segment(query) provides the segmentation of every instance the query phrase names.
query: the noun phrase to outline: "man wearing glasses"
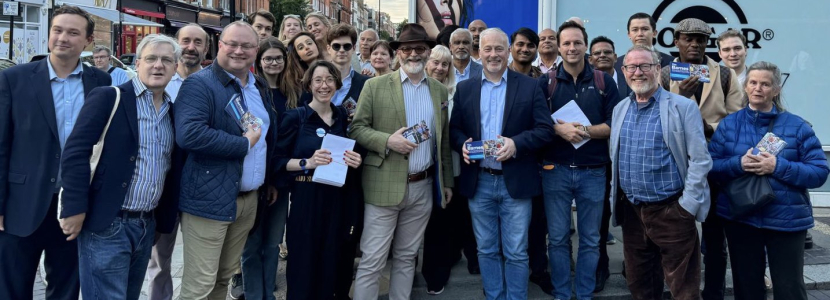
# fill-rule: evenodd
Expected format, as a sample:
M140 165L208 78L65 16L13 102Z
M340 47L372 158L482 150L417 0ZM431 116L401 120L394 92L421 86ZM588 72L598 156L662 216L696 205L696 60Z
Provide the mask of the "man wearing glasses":
M355 117L351 125L350 136L369 151L364 162L362 177L364 193L364 228L360 243L363 254L355 280L354 299L378 299L379 280L391 247L392 255L392 267L389 300L409 300L415 271L415 261L433 205L437 208L443 207L452 199L452 160L449 140L447 106L448 91L440 82L425 75L424 68L435 41L429 38L424 28L417 24L405 24L398 40L390 44L396 51L401 64L400 70L368 81L361 94ZM406 129L423 122L432 135L418 145L410 141L402 134Z
M254 225L258 203L269 187L275 185L274 164L271 160L276 140L276 110L271 105L271 94L267 84L263 79L258 80L249 69L256 57L258 40L256 31L248 23L237 21L226 26L219 38L219 48L215 62L205 70L192 75L183 83L175 104L176 141L188 154L182 172L179 208L182 212L181 227L184 243L184 271L180 296L184 299L225 299L229 280L240 264L240 256L249 232ZM229 104L236 107L247 106L247 113L238 110L239 118L225 110Z
M111 64L111 51L108 47L101 45L96 45L93 50L93 55L94 63L95 67L101 70L110 74L112 81L112 86L119 86L124 83L130 80L129 76L126 71L120 68L116 67Z
M624 263L628 266L626 282L634 299L662 299L664 278L674 299L700 299L700 245L695 221L705 221L710 204L709 189L706 177L712 165L703 130L703 120L696 104L693 100L668 91L659 85L660 58L658 53L644 45L636 45L627 52L622 68L626 79L634 94L622 100L613 110L610 151L612 164L611 203L614 226L622 226L624 245Z

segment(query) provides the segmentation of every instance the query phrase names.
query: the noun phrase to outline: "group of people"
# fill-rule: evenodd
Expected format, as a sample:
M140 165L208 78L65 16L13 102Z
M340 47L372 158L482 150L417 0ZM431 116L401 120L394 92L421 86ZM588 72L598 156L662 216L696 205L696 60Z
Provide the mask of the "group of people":
M230 288L232 298L273 299L283 235L287 246L287 298L292 299L378 299L381 270L391 261L389 299L410 299L419 250L423 247L422 272L431 296L446 289L452 266L465 254L469 273L480 274L486 299L526 299L529 281L557 299L588 299L603 288L609 275L606 243L609 225L622 226L626 281L634 299L662 299L664 281L675 299L723 299L728 244L737 299L761 299L765 292L763 274L768 261L776 299L807 299L802 273L805 236L814 223L807 189L823 185L830 171L820 143L808 122L786 111L781 100L781 72L774 64L762 61L746 66L746 38L737 31L725 31L716 39L723 66L704 54L712 30L705 22L692 18L681 21L674 30L677 59L653 49L656 22L646 13L633 14L626 25L633 46L618 58L614 42L600 35L591 40L578 17L539 32L523 27L510 35L477 19L466 28L445 25L435 41L420 24L404 24L397 41L381 41L373 29L359 33L349 24L331 24L324 15L286 16L280 23L266 10L226 26L216 42L198 24L186 24L173 37L157 34L145 36L136 49L136 77L122 82L104 70L108 48L95 49L96 69L80 63L80 52L93 42L94 21L84 9L66 5L56 9L49 28L49 57L0 72L0 262L0 299L30 299L40 256L44 253L48 299L138 299L145 276L150 282L150 299L172 298L171 259L179 227L183 237L182 299L225 299ZM726 190L732 182L747 176L764 176L776 198L746 214L736 215ZM708 65L710 82L670 80L671 61ZM314 170L330 163L348 167L345 184L340 187L314 182ZM470 160L467 142L499 140L499 150L481 160ZM355 149L339 154L320 147L328 134L356 140ZM770 133L787 143L779 153L757 152L756 143ZM403 133L416 125L431 134L416 144ZM577 258L572 266L572 205L576 205ZM205 54L213 42L219 44L215 61L202 70ZM255 121L236 117L236 107L243 107ZM700 291L701 261L706 264L704 291ZM702 247L695 223L703 222Z

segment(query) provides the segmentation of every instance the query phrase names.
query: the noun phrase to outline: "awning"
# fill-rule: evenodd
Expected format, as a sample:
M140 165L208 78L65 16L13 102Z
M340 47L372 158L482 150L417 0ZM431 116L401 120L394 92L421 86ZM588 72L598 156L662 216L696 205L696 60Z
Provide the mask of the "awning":
M221 32L223 31L223 27L213 26L214 25L209 25L199 24L206 28L211 29L217 32Z
M185 22L173 21L168 19L169 23L174 27L180 27L180 28L185 26L189 24Z
M85 10L89 13L111 21L117 24L119 21L119 12L115 10L100 8L84 6L79 6ZM146 20L128 14L120 13L123 17L123 25L141 26L162 27L164 26L161 24Z

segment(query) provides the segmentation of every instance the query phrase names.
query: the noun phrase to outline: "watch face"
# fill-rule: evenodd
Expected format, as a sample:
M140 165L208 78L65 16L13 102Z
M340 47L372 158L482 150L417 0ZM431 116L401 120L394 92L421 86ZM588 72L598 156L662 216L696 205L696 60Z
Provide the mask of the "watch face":
M301 167L306 166L307 161L305 160L307 159L301 159L299 163L299 164Z

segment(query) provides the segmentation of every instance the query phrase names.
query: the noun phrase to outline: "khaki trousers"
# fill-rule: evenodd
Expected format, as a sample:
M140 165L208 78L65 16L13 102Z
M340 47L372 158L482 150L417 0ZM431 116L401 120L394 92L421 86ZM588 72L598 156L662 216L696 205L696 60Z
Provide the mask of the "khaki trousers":
M199 299L222 300L226 299L227 287L232 276L239 267L241 254L247 237L255 222L258 196L256 190L236 199L236 221L232 222L219 221L195 216L187 213L182 213L181 222L181 230L183 235L184 253L184 267L181 290L181 300Z

